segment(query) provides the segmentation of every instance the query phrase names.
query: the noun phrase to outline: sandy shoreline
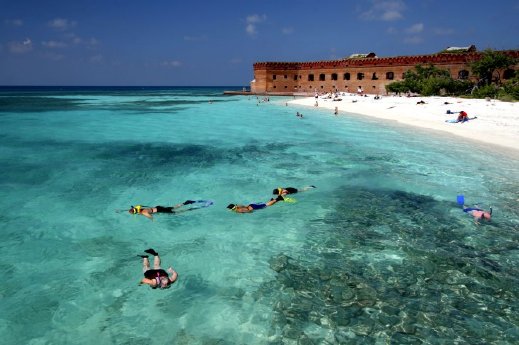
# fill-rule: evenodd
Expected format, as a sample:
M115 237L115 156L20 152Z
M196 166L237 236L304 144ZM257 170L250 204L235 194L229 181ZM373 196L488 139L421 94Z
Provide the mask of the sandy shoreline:
M330 115L334 114L335 106L338 110L338 116L347 116L353 114L358 114L388 120L393 120L403 124L431 130L443 131L455 135L480 142L514 150L519 154L519 103L504 102L491 100L454 98L450 97L408 97L384 96L377 100L372 94L366 97L350 94L340 94L341 101L336 101L322 97L317 98L319 108L330 109ZM315 97L306 97L287 102L291 104L314 107L316 102ZM457 112L462 111L468 112L469 118L477 117L477 119L462 123L449 123L444 121L457 119ZM416 104L422 100L426 104ZM456 112L455 114L448 114L447 111Z

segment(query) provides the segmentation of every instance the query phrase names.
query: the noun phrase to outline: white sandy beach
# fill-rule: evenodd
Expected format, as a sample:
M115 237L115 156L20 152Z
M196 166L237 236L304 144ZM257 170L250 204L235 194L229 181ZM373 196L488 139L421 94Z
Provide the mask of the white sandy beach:
M427 129L447 132L462 137L519 151L519 103L515 103L478 99L467 99L447 97L416 97L382 96L379 100L374 99L374 94L366 97L350 94L341 94L341 101L336 101L322 97L318 97L318 107L330 109L330 113L333 117L335 107L338 107L338 116L351 116L357 114L388 120L393 120L403 124ZM477 119L462 123L449 123L444 121L458 118L456 113L463 110L468 113L469 118L477 117ZM306 97L290 101L289 104L294 104L315 107L316 97ZM448 109L456 114L447 114ZM423 100L426 104L416 104Z

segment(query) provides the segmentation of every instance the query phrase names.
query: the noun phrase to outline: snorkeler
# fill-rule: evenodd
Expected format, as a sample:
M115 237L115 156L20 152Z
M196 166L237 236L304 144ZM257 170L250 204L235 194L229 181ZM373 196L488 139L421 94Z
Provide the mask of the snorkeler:
M281 196L278 196L276 199L272 198L271 200L266 203L252 203L248 205L242 205L230 204L226 207L230 210L239 213L250 213L254 211L254 210L258 210L263 209L274 204L279 201L283 201L285 199Z
M128 210L128 213L138 215L142 215L150 219L153 219L153 214L158 213L166 213L175 214L193 210L203 207L208 207L206 206L212 205L212 201L206 200L199 200L195 201L191 200L186 200L185 202L178 204L174 206L167 207L163 206L158 206L152 207L139 205L133 206ZM203 205L200 207L192 207L187 209L177 210L179 208L186 205L195 204L196 202Z
M489 211L486 211L477 207L469 207L463 206L463 211L473 216L475 224L479 225L480 223L479 221L485 219L489 221L491 220L492 212L492 208L490 207Z
M151 248L143 251L154 256L154 262L153 269L150 268L150 263L147 255L138 255L143 258L143 268L144 278L140 281L139 285L145 284L149 286L154 289L158 288L163 289L169 288L171 284L172 284L177 280L178 276L177 272L171 267L167 268L167 272L160 267L161 260L158 253L153 249ZM168 272L171 274L169 276Z
M300 192L306 191L307 190L317 188L313 185L309 186L299 189L292 187L284 187L286 188L279 187L273 190L272 194L278 195L285 196L283 195L294 194Z

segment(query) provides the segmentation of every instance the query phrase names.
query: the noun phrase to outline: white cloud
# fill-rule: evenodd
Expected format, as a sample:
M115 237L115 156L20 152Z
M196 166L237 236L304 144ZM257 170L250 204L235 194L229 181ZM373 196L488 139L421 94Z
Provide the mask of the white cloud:
M382 14L381 19L385 21L392 21L401 19L403 16L399 11L393 10L388 10L390 11L386 11Z
M52 41L42 41L42 45L47 48L63 48L67 46L66 43L58 41L54 41L50 40Z
M33 46L32 41L28 38L21 42L17 41L13 41L8 43L8 48L11 53L17 54L21 54L26 53L32 50Z
M294 31L295 30L291 27L287 27L282 29L282 33L286 35L292 34Z
M66 19L60 18L56 18L48 23L49 27L53 28L53 29L61 31L65 31L70 29L76 26L77 22Z
M416 36L410 36L405 38L404 41L405 43L410 44L418 44L423 42L423 39L419 36L414 35Z
M6 25L15 27L19 27L23 26L23 21L20 19L8 19L3 22L6 24Z
M368 10L364 11L360 14L360 19L371 20L395 21L403 18L403 12L406 7L402 0L371 0L371 6Z
M261 23L265 21L267 17L264 15L252 14L254 15L247 16L246 21L246 25L247 23L245 30L249 35L253 35L257 34L257 24Z
M86 45L89 47L94 47L98 45L99 43L99 41L95 38L91 38L86 41Z
M182 63L180 61L176 60L170 60L166 61L163 61L161 64L162 66L170 68L174 68L182 66Z
M100 63L104 61L104 57L100 54L92 56L91 56L89 60L92 63Z
M422 32L424 28L424 24L422 23L419 23L415 24L406 29L406 32L412 34L416 34Z

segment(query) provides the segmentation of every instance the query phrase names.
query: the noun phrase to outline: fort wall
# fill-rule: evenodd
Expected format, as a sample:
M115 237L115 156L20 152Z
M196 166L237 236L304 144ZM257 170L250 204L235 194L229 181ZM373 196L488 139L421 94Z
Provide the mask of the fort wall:
M254 80L250 83L252 93L259 94L312 94L316 92L329 92L337 90L341 92L356 92L360 86L365 93L376 94L386 94L385 86L394 81L401 81L405 72L414 68L417 64L426 65L431 64L439 68L448 70L454 79L475 79L470 70L470 63L480 59L482 54L478 52L471 51L462 53L441 53L429 55L386 57L378 58L372 53L368 55L373 57L355 57L338 60L333 60L306 62L258 62L254 64ZM503 53L519 58L519 51L502 51Z

